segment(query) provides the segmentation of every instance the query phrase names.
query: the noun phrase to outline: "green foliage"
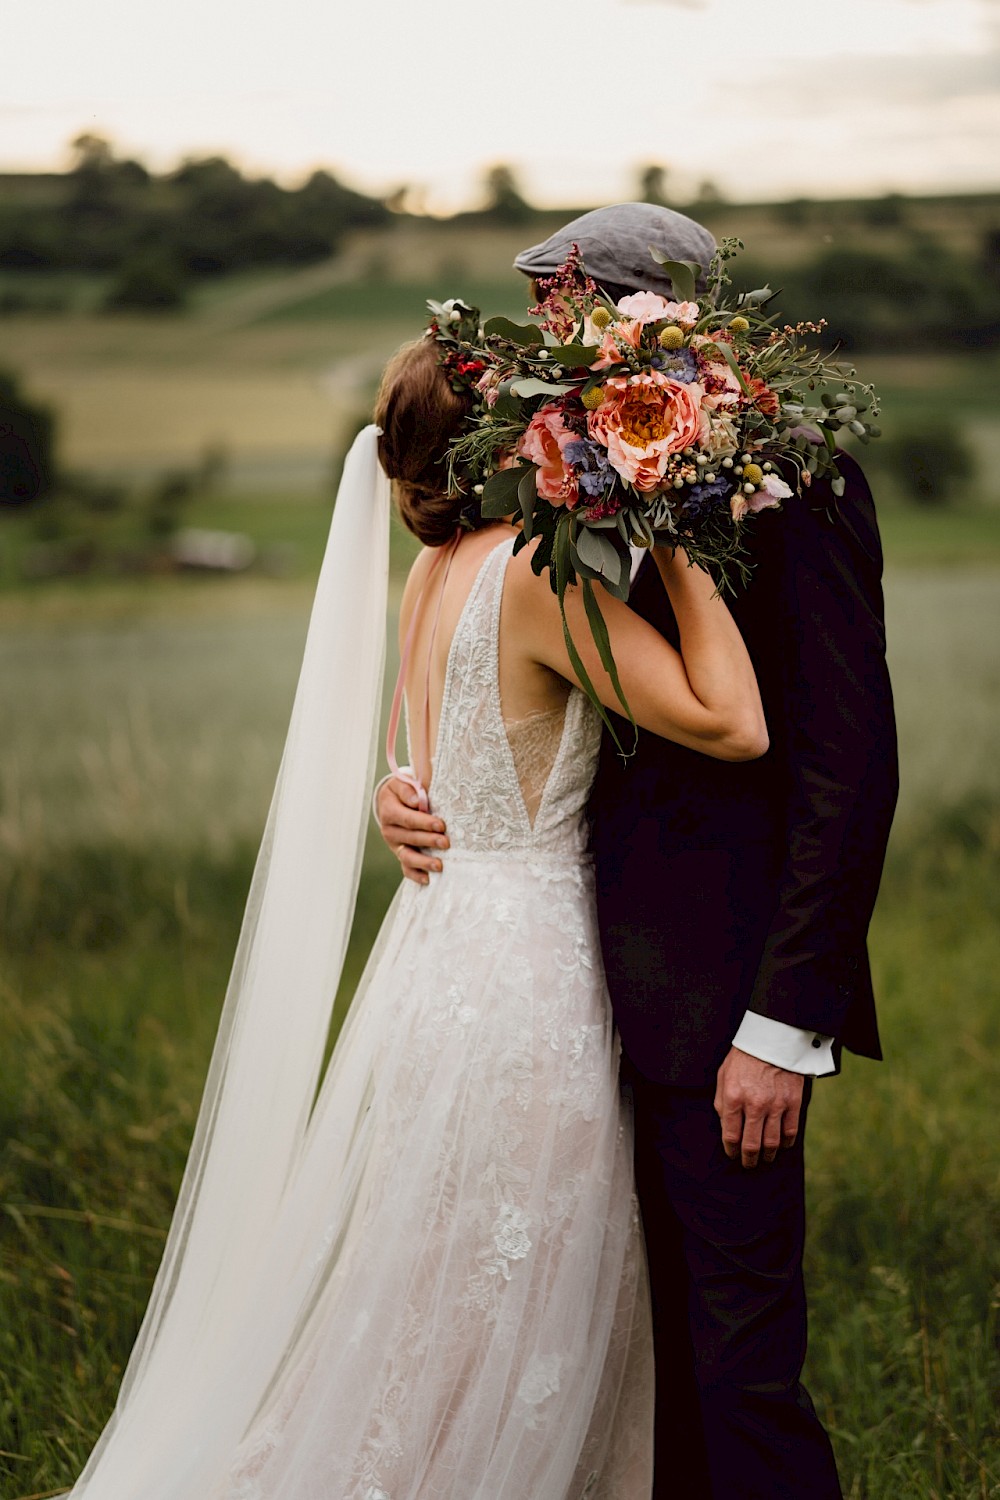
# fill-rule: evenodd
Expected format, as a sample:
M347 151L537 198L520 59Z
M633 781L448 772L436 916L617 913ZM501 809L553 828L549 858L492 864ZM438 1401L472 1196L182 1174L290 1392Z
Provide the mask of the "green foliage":
M173 312L183 307L187 300L186 283L182 270L175 257L166 251L150 248L139 252L122 265L104 300L104 307L110 311L155 312Z
M78 596L57 585L24 607L7 595L0 676L10 697L0 820L0 926L5 936L0 1015L0 1494L13 1500L71 1482L108 1415L152 1282L185 1159L300 659L311 581L265 594L253 581L192 587L167 579ZM864 1500L983 1500L1000 1474L995 1388L997 1224L993 1111L1000 1044L995 998L995 892L1000 872L995 680L996 571L930 568L950 540L953 563L1000 559L995 518L901 508L886 514L888 634L903 752L904 796L873 931L872 949L887 1059L882 1066L847 1057L842 1078L817 1084L808 1128L810 1351L805 1378L833 1432L847 1497ZM316 573L329 513L319 502L276 497L197 501L199 523L238 526L262 542L295 534ZM335 1010L334 1031L398 878L398 865L371 838L346 981Z
M910 234L899 251L861 243L841 243L819 251L797 265L782 267L777 278L781 290L776 304L782 318L791 321L822 316L829 322L828 337L848 351L875 349L921 349L932 360L934 347L980 349L1000 345L1000 284L984 275L976 257L945 247L929 236ZM776 275L774 266L746 260L739 264L735 279L744 290Z
M155 848L128 857L118 848L89 847L27 869L4 913L12 938L0 1026L0 1395L4 1436L0 1486L11 1499L71 1483L108 1414L155 1272L193 1125L253 857L243 844L225 858ZM809 1124L810 1236L807 1271L812 1317L807 1381L833 1433L847 1493L873 1500L977 1500L995 1482L1000 1446L993 1400L995 1316L992 1300L1000 1232L991 1167L994 1141L987 1101L996 1094L1000 1036L990 990L990 892L1000 875L1000 828L993 807L973 803L921 818L891 854L872 945L889 1061L880 1066L847 1058L843 1077L817 1085ZM398 877L386 862L366 867L351 963L353 978Z
M111 306L162 307L179 305L179 300L153 296L152 283L164 279L150 268L158 260L177 267L181 275L202 276L261 266L299 265L331 256L350 227L384 225L390 216L383 203L347 188L328 172L317 170L299 189L285 189L268 179L249 179L223 157L190 158L173 172L156 177L135 161L117 159L110 144L99 136L84 136L77 139L74 169L58 180L55 198L0 205L0 268L23 270L80 270L117 274L126 284L149 288L145 298L131 289L125 303L113 299Z
M960 487L968 485L975 477L976 466L973 455L961 432L955 425L939 421L935 424L899 430L886 446L885 461L911 499L922 505L937 506L947 505Z
M29 400L14 376L0 371L0 506L22 506L41 499L49 492L54 479L56 423L52 410Z
M486 171L484 182L486 205L482 215L499 223L510 224L526 223L535 216L535 211L524 197L513 169L505 164L497 164Z

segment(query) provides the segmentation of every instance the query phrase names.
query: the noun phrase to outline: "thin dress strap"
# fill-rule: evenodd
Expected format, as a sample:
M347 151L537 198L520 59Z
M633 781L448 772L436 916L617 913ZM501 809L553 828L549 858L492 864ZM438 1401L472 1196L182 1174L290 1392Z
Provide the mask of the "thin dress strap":
M405 683L423 603L430 585L442 562L445 566L437 601L427 653L424 689L423 721L424 753L430 758L430 678L434 644L439 623L444 593L452 562L462 537L462 530L457 530L451 542L439 549L416 600L404 644L387 728L386 749L387 762L394 775L416 791L420 812L429 811L429 799L427 791L414 771L400 769L396 755L396 745Z

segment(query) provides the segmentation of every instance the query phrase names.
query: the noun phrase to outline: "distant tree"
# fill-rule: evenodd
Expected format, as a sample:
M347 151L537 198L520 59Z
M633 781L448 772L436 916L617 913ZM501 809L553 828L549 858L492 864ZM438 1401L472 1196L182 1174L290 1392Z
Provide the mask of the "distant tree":
M124 263L106 295L103 306L106 311L166 312L179 310L187 301L187 291L183 272L170 250L151 247L140 252Z
M987 230L983 236L980 263L982 273L985 279L992 287L1000 289L1000 228L995 227Z
M798 197L775 205L775 214L781 223L790 228L800 227L809 222L813 208L812 200L804 197Z
M50 409L34 404L24 395L16 378L0 371L0 506L21 506L42 499L49 491L54 480L55 458L55 419Z
M725 200L721 189L713 179L705 178L699 184L696 199L697 204L701 207L722 204Z
M0 202L0 266L15 269L77 269L131 278L137 264L144 267L154 252L162 260L169 251L185 274L206 276L254 266L305 264L336 253L347 229L388 223L391 214L384 202L351 189L327 171L315 171L299 189L287 189L266 178L250 179L222 155L188 158L172 172L155 178L139 160L118 158L110 141L95 133L83 133L72 142L72 165L52 196ZM160 294L148 305L168 305Z
M939 423L906 429L887 442L884 457L909 495L916 503L927 506L945 506L952 500L957 487L969 484L975 477L976 467L973 455L958 428L950 424Z
M842 245L831 246L801 267L788 268L781 273L781 312L797 318L823 316L828 319L830 339L840 341L846 350L880 347L912 348L931 341L955 348L995 347L1000 340L1000 294L977 273L971 261L925 237L911 240L909 249L903 253Z
M73 172L106 170L114 162L114 152L112 144L104 137L96 133L84 132L72 140L70 147L74 157Z
M512 168L504 164L497 164L488 169L484 178L484 186L487 200L485 213L501 222L515 224L524 222L533 216L534 210L523 196Z
M638 200L657 205L667 205L667 186L668 168L662 164L650 163L640 167L638 175Z
M894 192L875 199L863 200L859 206L861 220L871 228L899 228L906 220L906 199L901 193Z

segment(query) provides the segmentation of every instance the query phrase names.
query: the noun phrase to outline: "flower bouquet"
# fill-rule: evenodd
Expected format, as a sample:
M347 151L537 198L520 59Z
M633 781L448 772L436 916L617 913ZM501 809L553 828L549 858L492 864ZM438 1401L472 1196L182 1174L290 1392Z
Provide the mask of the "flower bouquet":
M579 581L588 620L603 663L630 720L594 588L596 581L621 600L629 597L631 546L679 545L725 589L747 576L744 528L756 513L800 497L818 476L828 476L835 497L845 490L837 468L837 433L847 429L864 443L879 433L868 417L878 415L874 389L807 342L825 323L783 324L768 312L771 289L733 295L726 264L743 245L724 239L710 267L672 260L650 246L650 254L668 273L677 301L642 290L613 302L586 272L577 247L553 276L538 280L540 300L528 325L497 316L481 323L479 311L456 300L428 303L432 317L427 333L439 342L441 361L455 388L473 394L471 415L449 449L449 480L454 492L468 495L467 523L513 515L524 523L517 547L536 541L531 564L538 574L547 568L563 612L566 588ZM592 700L601 706L567 628L567 645L574 668Z

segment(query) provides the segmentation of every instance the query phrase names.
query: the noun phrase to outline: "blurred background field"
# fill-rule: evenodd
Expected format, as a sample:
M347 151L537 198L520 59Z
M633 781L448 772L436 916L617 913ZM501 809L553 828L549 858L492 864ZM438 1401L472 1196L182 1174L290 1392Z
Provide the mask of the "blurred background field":
M181 247L155 262L141 245L102 264L43 264L45 212L61 213L66 183L0 181L0 358L8 407L54 418L43 486L27 495L8 446L0 477L23 485L0 510L0 920L0 1493L36 1497L71 1482L107 1417L149 1288L188 1145L256 848L283 740L342 448L365 413L383 358L424 323L424 297L456 295L514 315L525 306L511 256L565 218L504 199L446 222L369 209L300 263L191 268ZM1000 653L1000 282L996 275L1000 195L731 205L708 194L696 209L717 234L742 234L747 279L781 285L788 313L823 314L883 397L883 440L864 456L880 505L886 554L886 609L904 769L901 801L872 940L888 1060L882 1068L848 1058L843 1078L818 1086L811 1121L811 1388L833 1431L848 1494L856 1500L980 1500L1000 1494L1000 1440L996 1420L1000 1201L993 1112L998 1095L997 884L1000 873ZM396 880L396 863L371 839L339 1018ZM393 608L413 546L398 528L393 537ZM76 170L122 172L91 145ZM10 233L37 229L33 251L11 256Z

